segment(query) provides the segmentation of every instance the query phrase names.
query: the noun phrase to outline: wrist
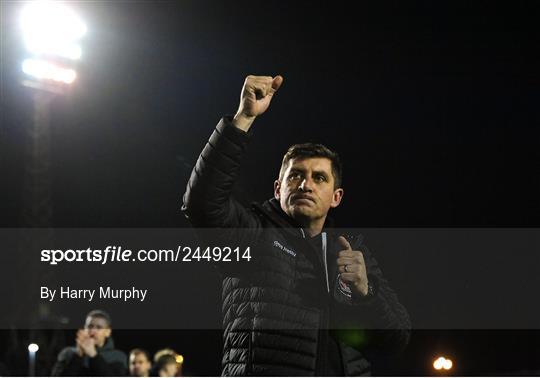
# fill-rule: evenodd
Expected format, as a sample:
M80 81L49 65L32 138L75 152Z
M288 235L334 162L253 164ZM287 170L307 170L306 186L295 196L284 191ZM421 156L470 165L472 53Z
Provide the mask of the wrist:
M232 124L237 128L242 130L246 132L249 130L256 117L257 116L246 116L241 113L236 113L232 120Z
M368 292L365 296L355 291L352 292L352 303L353 305L364 306L370 306L374 302L377 295L376 294L376 288L370 283L368 287Z
M92 350L87 351L86 355L91 358L94 358L97 354L97 350L94 349Z
M375 288L372 282L368 280L368 283L361 288L358 288L357 291L358 294L357 297L367 299L375 296Z

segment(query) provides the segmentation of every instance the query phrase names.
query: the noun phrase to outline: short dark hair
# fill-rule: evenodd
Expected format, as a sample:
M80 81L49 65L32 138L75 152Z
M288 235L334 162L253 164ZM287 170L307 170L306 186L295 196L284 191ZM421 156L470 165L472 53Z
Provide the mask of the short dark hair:
M108 327L111 328L112 324L112 320L109 314L106 312L102 310L97 309L91 311L87 314L86 318L91 317L96 317L104 319L107 323Z
M177 362L175 356L171 354L165 354L158 358L159 359L155 362L155 366L157 370L158 371L165 367L166 365L173 364L177 364Z
M136 349L132 349L129 354L130 356L133 355L143 354L150 363L151 363L151 358L149 353L147 350L140 348L134 348Z
M339 156L336 152L321 144L309 143L305 143L301 144L297 144L290 146L283 158L279 174L279 180L281 181L287 166L290 160L295 159L320 158L326 158L331 161L332 169L332 173L334 177L334 187L335 189L340 187L342 183L342 165Z

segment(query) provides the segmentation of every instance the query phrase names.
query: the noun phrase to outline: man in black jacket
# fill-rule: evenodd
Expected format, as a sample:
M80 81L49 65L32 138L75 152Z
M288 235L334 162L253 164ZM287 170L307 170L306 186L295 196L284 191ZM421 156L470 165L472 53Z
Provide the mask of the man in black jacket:
M57 361L53 367L51 376L125 376L127 372L127 357L124 352L114 349L114 344L111 335L111 319L106 312L99 310L94 310L87 314L84 329L78 330L76 338L76 346L72 347L66 347L59 353Z
M256 117L265 112L283 81L282 77L248 76L243 86L239 108L235 116L222 118L198 159L185 193L183 211L195 227L220 229L219 234L232 243L253 246L250 263L220 265L223 275L223 314L224 336L223 375L319 375L370 375L370 364L367 357L404 349L410 337L410 321L406 311L384 277L377 263L359 237L354 238L329 229L328 211L340 204L344 192L341 186L341 166L337 154L320 144L305 144L292 146L284 157L278 178L274 184L274 198L246 209L230 197L251 133L250 129Z

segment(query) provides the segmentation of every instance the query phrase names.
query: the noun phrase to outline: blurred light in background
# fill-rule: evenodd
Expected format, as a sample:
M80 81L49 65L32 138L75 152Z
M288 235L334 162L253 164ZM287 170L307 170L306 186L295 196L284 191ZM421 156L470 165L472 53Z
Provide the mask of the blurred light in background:
M32 343L28 345L28 376L35 376L36 366L36 353L39 349L38 345L34 343Z
M74 12L61 2L40 0L31 2L24 7L21 13L20 24L25 47L30 56L23 62L22 67L23 72L35 81L29 84L25 82L25 85L42 89L49 89L46 84L53 84L53 92L58 92L58 88L54 86L72 84L76 78L75 64L82 56L80 41L87 31L86 26ZM35 83L42 83L41 87Z
M453 361L442 356L438 358L433 362L433 366L435 370L450 370L453 366Z
M183 356L179 354L178 353L175 357L175 359L178 364L182 364L184 360Z
M448 359L444 359L446 360L443 363L443 369L448 370L449 370L453 367L453 363L452 360Z
M68 8L60 3L49 1L36 1L28 5L23 9L21 17L21 24L25 45L29 52L36 54L43 54L60 56L66 58L75 60L80 58L81 54L81 49L77 42L86 34L86 27L82 21Z
M40 80L44 79L47 80L51 80L67 84L71 84L75 80L76 76L76 72L72 69L64 68L59 66L55 64L44 60L30 59L26 59L23 63L22 68L23 72Z

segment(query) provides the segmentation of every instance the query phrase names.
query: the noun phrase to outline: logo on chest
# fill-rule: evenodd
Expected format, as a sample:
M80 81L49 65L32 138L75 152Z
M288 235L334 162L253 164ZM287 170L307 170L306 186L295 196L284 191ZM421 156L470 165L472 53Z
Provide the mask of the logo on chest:
M286 253L294 257L296 257L296 252L286 247L279 242L280 241L275 240L273 243L273 247L277 248Z

